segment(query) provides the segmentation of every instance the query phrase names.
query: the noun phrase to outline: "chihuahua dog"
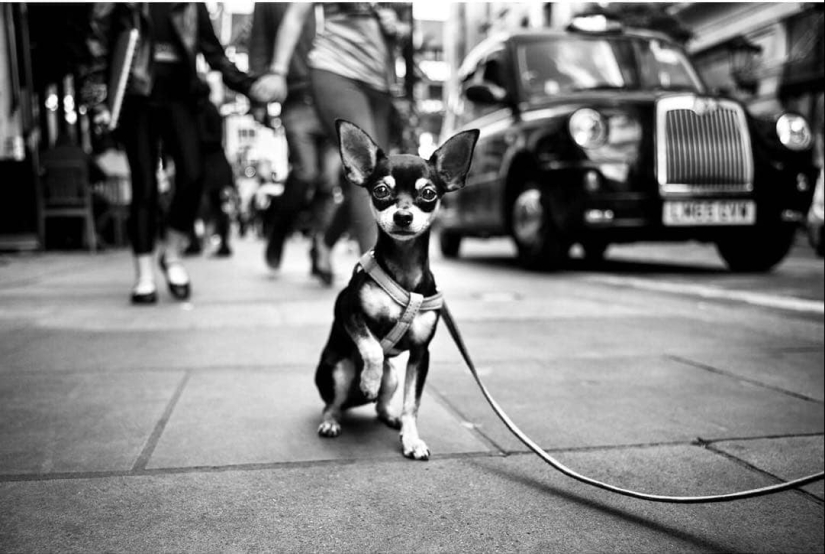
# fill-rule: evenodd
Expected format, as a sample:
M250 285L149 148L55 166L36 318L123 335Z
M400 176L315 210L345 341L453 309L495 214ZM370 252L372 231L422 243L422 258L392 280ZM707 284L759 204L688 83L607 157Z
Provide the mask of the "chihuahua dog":
M348 408L376 401L378 419L400 431L403 454L410 459L425 460L431 455L427 445L419 436L416 421L421 397L429 366L429 345L438 324L441 298L430 270L428 256L430 228L443 195L463 187L479 132L475 130L461 132L448 140L427 160L414 155L386 155L362 129L347 121L336 120L340 152L346 177L351 184L364 188L369 192L372 211L377 223L378 237L375 247L360 259L347 286L339 294L335 304L333 325L316 371L315 381L325 405L318 433L326 438L340 435L342 412ZM403 352L409 352L400 414L392 411L389 405L399 383L391 360Z

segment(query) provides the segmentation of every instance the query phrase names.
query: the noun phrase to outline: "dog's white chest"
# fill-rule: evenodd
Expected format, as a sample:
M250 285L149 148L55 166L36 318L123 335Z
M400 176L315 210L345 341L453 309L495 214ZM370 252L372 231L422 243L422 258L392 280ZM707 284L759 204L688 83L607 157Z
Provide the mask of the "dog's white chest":
M364 283L359 292L359 299L366 315L374 319L386 319L397 320L401 317L404 308L393 300L380 286L371 281Z
M380 286L373 282L365 282L359 292L359 297L363 310L368 317L377 320L389 319L394 322L398 321L406 309L392 299ZM437 312L432 310L418 311L412 320L407 331L406 336L414 343L425 342L430 336L437 319Z

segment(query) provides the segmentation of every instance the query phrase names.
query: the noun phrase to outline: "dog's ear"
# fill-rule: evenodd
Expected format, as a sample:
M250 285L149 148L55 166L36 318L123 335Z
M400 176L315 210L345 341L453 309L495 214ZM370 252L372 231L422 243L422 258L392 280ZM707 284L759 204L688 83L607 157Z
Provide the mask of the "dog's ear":
M474 129L459 133L450 138L432 154L429 161L434 166L437 173L444 184L447 193L464 187L466 176L469 171L475 145L479 136L479 130Z
M369 177L374 171L380 157L384 156L383 152L365 132L353 123L337 118L336 124L339 140L339 148L346 176L349 182L357 186L365 186Z

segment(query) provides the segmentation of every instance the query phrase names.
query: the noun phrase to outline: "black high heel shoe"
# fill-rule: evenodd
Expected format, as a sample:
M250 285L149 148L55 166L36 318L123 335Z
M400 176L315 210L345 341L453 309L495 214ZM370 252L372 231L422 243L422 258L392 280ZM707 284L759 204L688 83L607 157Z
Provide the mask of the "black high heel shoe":
M169 278L167 262L166 263L165 255L161 255L159 259L159 264L164 274L170 294L175 298L179 300L185 300L189 298L191 294L191 289L190 282L182 283L172 283ZM178 260L171 264L182 264Z
M153 304L157 302L157 294L155 290L145 293L131 292L131 303L137 305L144 305Z

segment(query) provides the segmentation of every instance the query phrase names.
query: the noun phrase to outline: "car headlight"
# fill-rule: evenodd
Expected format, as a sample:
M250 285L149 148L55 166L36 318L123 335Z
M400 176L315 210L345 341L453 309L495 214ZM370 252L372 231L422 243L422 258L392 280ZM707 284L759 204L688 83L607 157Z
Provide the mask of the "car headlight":
M777 135L781 143L786 147L792 150L804 150L810 147L812 142L812 136L810 128L805 118L799 115L791 113L786 113L779 117L776 123L776 129Z
M597 111L587 108L576 110L569 119L569 130L572 138L578 145L584 148L595 148L605 143L607 136L607 125L604 119Z

